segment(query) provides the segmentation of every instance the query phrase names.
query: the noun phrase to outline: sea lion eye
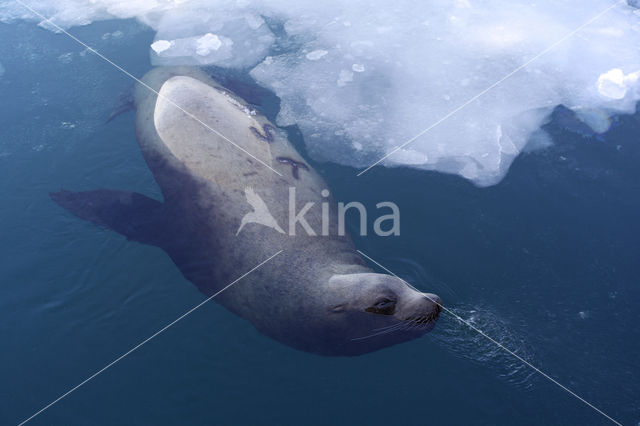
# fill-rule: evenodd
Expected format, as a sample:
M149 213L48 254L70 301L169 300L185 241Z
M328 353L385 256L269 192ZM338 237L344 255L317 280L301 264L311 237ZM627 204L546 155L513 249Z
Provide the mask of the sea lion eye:
M391 299L386 298L382 298L377 301L374 305L367 308L364 310L367 312L384 315L393 315L395 311L396 301Z

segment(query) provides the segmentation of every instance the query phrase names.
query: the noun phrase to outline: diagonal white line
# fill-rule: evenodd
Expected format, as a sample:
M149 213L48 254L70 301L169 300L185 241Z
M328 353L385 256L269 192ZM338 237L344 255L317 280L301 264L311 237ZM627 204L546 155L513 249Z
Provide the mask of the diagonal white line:
M404 143L398 146L378 160L362 171L355 176L360 176L392 155L399 150L410 144L473 102L539 58L543 56L565 41L573 36L578 32L598 19L603 15L625 0L619 0L584 23L536 55L532 58L510 72L497 81L454 109L422 131Z
M271 260L284 251L282 249L253 268L211 296L207 298L147 338L87 378L83 381L60 396L17 425L21 426L28 422L66 397L70 394L126 357L175 324L180 321L223 292Z
M283 176L269 165L246 150L221 133L210 126L180 106L172 100L162 95L157 91L136 77L126 70L103 55L56 24L29 6L25 4L20 0L14 0L19 4L63 33L105 61L155 94L162 99L168 102L212 132L225 140L249 156L265 166L278 175Z
M428 298L434 303L458 320L466 325L484 337L515 358L570 394L615 424L621 426L623 425L598 408L541 370L494 339L468 321L465 320L451 310L436 301ZM411 285L390 270L373 259L361 251L357 250L360 254L390 274L400 279L408 285Z

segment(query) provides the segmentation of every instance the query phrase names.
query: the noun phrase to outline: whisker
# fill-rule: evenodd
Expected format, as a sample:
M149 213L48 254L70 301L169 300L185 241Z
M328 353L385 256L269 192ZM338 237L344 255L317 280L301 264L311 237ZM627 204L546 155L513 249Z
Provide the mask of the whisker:
M373 329L373 331L380 331L390 329L396 327L397 327L404 324L403 322L401 322L387 326L382 327Z
M398 323L387 326L371 329L375 332L369 335L350 339L353 341L362 340L395 332L400 331L417 330L427 328L431 322L438 318L438 314L428 314L424 316L410 316Z
M351 339L352 341L361 340L378 336L392 333L401 330L407 326L407 324L403 323L399 323L397 324L393 324L395 325L389 327L385 330L369 335Z

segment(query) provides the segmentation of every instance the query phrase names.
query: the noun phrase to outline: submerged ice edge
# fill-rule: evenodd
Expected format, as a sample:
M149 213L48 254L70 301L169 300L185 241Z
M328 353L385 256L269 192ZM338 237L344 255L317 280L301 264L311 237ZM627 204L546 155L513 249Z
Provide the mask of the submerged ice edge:
M331 2L243 1L138 2L125 5L108 0L99 0L79 9L73 0L57 0L45 4L27 3L57 24L67 28L111 18L135 18L158 32L149 50L153 65L191 64L248 69L258 83L274 91L282 101L277 124L300 126L310 155L318 161L330 161L356 167L366 167L428 126L598 13L615 4L610 12L516 75L383 162L387 166L406 166L457 174L481 186L498 183L522 149L548 145L551 141L540 128L556 105L565 105L596 132L607 131L612 113L632 113L640 96L638 77L640 73L640 52L635 47L640 37L640 16L637 9L622 2L590 0L579 8L550 1L539 3L491 1L478 5L472 0L438 1L420 6L402 0L393 7L383 4ZM16 2L0 5L0 20L30 19Z

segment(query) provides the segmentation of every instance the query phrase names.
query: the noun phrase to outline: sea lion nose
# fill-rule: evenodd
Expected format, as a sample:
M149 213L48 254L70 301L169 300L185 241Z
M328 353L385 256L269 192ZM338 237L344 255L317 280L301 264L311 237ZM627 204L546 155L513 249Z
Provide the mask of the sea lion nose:
M425 298L429 300L429 301L433 303L433 308L436 313L437 314L441 314L440 313L442 309L442 301L440 297L434 294L428 293L424 293Z
M442 301L440 297L438 295L430 293L423 293L425 298L437 305L442 305Z

